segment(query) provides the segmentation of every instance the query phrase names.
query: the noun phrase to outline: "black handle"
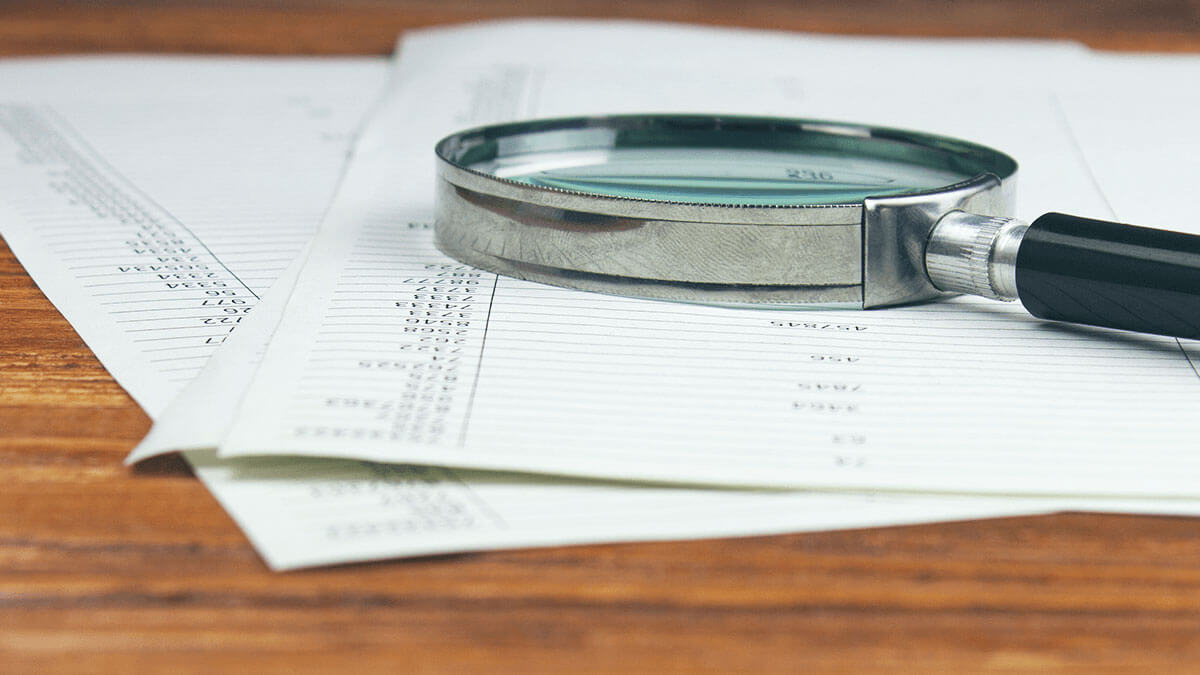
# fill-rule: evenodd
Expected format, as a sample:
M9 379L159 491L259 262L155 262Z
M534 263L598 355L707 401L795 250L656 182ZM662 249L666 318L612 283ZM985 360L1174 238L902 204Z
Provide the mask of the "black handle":
M1051 212L1034 221L1020 242L1016 262L1016 285L1020 301L1033 315L1042 318L1195 339L1200 338L1200 236L1139 227L1060 214Z

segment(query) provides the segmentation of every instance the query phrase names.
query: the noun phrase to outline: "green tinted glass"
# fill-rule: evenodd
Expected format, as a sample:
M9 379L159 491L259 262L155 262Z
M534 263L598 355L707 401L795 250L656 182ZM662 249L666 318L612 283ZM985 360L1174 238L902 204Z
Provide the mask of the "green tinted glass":
M686 203L758 206L802 206L861 203L864 198L935 190L986 173L1008 174L1012 168L994 166L996 153L977 151L978 146L920 134L815 122L757 118L694 116L616 116L599 125L584 118L498 125L478 134L457 135L457 145L438 147L444 158L461 167L506 180L540 187L614 197Z

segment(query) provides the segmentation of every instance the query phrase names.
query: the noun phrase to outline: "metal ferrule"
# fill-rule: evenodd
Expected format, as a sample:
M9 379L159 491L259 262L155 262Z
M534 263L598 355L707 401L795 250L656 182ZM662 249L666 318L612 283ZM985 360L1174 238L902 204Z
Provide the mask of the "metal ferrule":
M939 220L930 234L925 255L926 270L933 285L942 291L975 295L1006 301L1017 300L1016 273L1016 259L1021 240L1030 225L1014 218L978 215L959 211L952 211Z

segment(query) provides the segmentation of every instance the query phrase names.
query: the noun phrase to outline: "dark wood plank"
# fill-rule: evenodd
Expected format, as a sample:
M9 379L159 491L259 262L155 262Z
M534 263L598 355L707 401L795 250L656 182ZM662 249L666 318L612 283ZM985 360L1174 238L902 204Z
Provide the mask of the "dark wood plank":
M620 0L357 0L248 1L32 2L28 0L0 5L0 54L114 51L213 52L304 54L389 54L399 32L408 28L495 18L548 16L644 19L830 33L945 36L1067 38L1106 48L1200 51L1200 0L961 0L809 0L801 3L776 0L662 0L651 3Z
M4 247L0 245L0 607L0 672L327 672L337 668L364 671L827 671L1188 671L1200 661L1200 519L1073 514L736 540L542 549L376 563L283 574L269 573L239 531L178 458L164 458L130 472L120 462L150 422L109 376ZM403 28L476 18L519 15L628 16L820 31L893 34L1066 36L1113 48L1200 49L1200 6L1195 2L936 2L932 0L785 3L779 2L552 3L472 0L467 2L254 3L9 4L0 8L0 54L138 50L270 53L385 53Z

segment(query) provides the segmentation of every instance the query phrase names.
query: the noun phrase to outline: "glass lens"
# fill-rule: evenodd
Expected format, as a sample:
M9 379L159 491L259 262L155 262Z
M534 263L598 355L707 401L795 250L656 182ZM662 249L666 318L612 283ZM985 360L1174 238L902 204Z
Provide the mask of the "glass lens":
M774 206L861 203L865 197L901 194L939 188L971 177L958 172L885 158L810 152L736 148L688 148L652 147L600 149L557 149L513 154L469 167L502 178L538 186L618 197L681 202L733 205Z
M988 172L1004 178L1016 170L1009 157L978 145L922 133L808 120L690 115L635 115L597 118L570 118L512 123L466 131L443 140L436 150L449 163L505 180L547 188L613 197L699 204L759 206L803 206L862 203L864 198L936 190Z

